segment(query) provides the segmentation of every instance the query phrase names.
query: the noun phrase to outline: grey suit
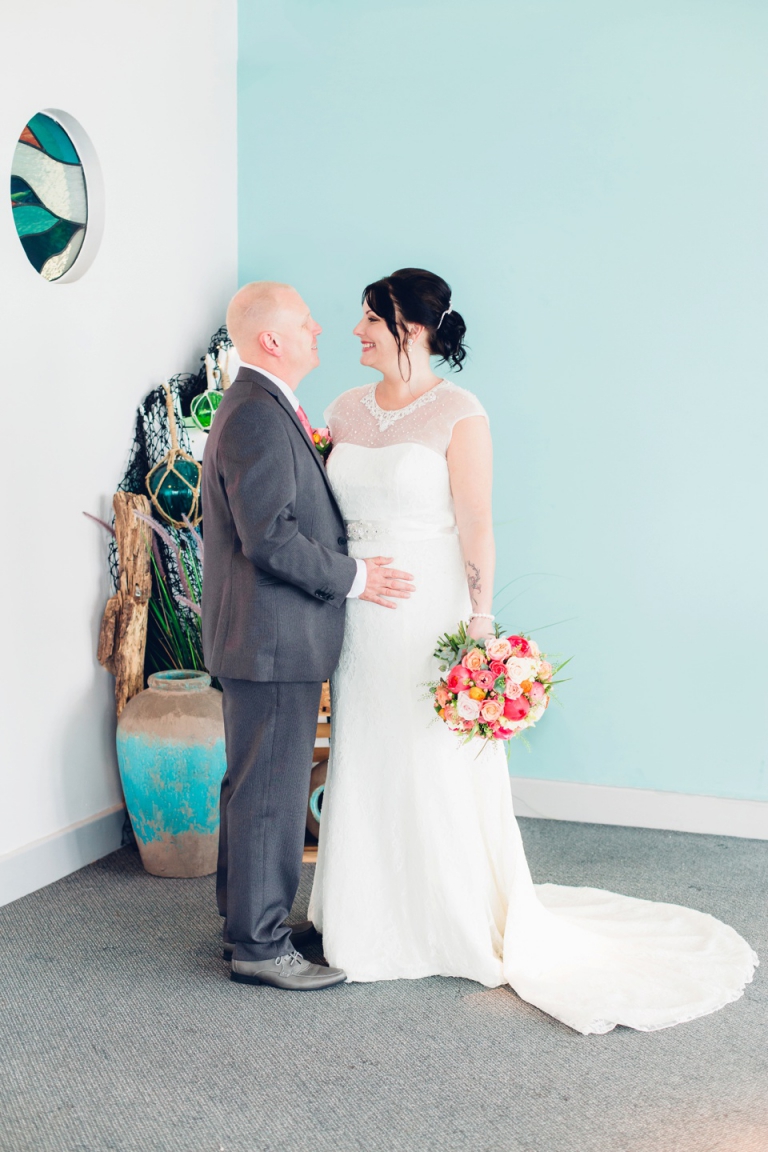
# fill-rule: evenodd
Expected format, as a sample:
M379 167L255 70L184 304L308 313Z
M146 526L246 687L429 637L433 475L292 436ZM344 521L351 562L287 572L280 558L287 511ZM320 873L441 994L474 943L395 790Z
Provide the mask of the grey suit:
M203 470L205 557L202 610L204 650L208 669L222 681L228 766L221 792L221 828L217 896L237 960L265 960L289 951L288 931L284 926L299 881L308 783L321 685L337 665L343 637L345 600L357 572L356 564L346 553L344 523L325 474L325 465L287 400L272 380L243 368L220 404L206 447Z

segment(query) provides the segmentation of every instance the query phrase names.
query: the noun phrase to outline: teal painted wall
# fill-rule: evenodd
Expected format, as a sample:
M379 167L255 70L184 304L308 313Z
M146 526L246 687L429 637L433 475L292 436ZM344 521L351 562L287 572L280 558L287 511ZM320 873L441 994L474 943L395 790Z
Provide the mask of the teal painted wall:
M481 396L491 415L496 449L495 513L499 548L498 586L513 578L515 600L502 613L511 628L533 629L541 645L575 658L561 701L511 761L514 774L767 800L766 486L768 258L768 6L761 0L505 0L501 2L240 0L240 279L280 278L297 284L323 325L321 368L302 385L301 400L316 423L333 394L366 381L352 335L364 283L403 265L423 265L446 276L468 324L472 358L458 381Z

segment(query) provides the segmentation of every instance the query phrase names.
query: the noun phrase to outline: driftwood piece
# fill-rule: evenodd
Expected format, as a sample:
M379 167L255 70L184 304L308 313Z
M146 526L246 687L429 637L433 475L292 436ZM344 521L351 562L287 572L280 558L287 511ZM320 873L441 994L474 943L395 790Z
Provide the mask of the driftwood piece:
M150 516L151 507L147 497L119 491L114 497L115 527L119 564L119 586L117 592L107 603L102 621L99 640L98 659L116 678L115 689L116 709L118 717L128 701L144 688L144 664L151 583L150 554L146 528L134 515L135 510Z
M105 608L101 624L97 656L99 663L114 675L116 671L114 658L115 638L120 608L120 597L116 594L109 599Z

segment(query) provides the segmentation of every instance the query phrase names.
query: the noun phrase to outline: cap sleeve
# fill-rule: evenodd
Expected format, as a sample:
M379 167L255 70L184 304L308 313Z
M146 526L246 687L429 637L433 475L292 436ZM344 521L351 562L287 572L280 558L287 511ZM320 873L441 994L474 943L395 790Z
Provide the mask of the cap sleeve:
M489 422L488 414L476 396L470 392L457 387L452 398L452 407L450 423L452 431L456 423L468 417L477 416L483 417Z

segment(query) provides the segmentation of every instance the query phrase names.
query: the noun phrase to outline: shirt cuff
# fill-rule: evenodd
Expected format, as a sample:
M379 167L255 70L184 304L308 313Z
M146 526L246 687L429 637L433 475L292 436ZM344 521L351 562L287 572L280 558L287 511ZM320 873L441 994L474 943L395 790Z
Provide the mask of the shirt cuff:
M359 598L365 588L367 580L367 567L364 560L356 559L357 569L357 573L354 579L351 587L347 595L347 599L352 599Z

